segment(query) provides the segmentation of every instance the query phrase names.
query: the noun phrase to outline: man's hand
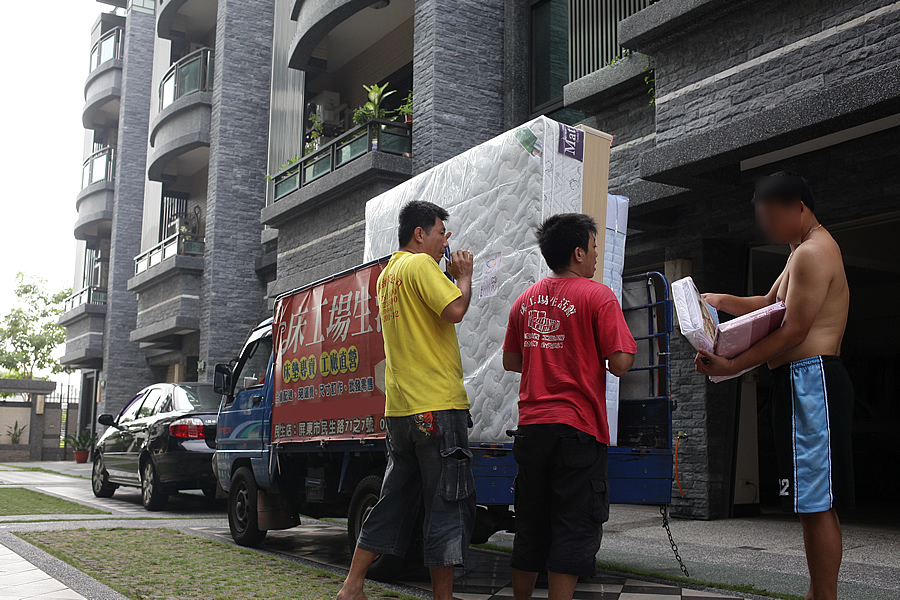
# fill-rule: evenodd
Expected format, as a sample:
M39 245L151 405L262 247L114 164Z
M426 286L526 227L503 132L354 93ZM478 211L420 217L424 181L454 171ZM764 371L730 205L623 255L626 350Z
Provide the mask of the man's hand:
M448 269L449 274L455 279L471 279L473 274L473 253L463 250L458 250L451 253L451 263Z
M714 308L718 310L721 308L721 303L725 294L709 293L704 293L700 296L705 302Z
M730 376L735 375L741 370L735 367L734 362L730 359L722 357L701 349L695 357L695 366L697 371L707 376Z

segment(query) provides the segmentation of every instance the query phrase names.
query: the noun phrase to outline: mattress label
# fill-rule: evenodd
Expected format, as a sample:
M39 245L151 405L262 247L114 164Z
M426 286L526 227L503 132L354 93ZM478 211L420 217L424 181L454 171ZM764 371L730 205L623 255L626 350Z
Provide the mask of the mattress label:
M559 137L558 152L562 154L583 162L584 144L584 132L573 127L559 123Z
M498 293L499 287L499 275L502 256L502 252L497 252L486 256L483 262L483 266L479 298L492 297Z

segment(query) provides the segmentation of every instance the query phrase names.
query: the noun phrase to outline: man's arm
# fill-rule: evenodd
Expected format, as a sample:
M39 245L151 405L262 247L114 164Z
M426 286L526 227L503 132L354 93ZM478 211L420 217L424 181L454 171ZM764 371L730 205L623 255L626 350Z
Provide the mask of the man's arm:
M716 309L737 317L741 316L760 309L775 303L777 299L777 291L782 279L783 273L776 281L766 296L743 297L726 294L707 293L702 295L703 300Z
M608 365L608 371L619 378L623 376L632 368L634 361L634 354L626 353L627 352L617 351L606 358Z
M449 271L456 281L462 295L446 306L441 313L441 318L451 323L457 323L461 322L468 309L470 303L473 266L473 257L471 252L457 250L452 253L452 259Z
M502 362L504 370L521 373L523 369L523 354L514 352L503 351Z
M698 371L704 374L714 376L725 376L732 375L764 363L797 346L805 341L818 313L824 302L831 279L818 268L818 257L814 248L798 248L794 254L786 300L786 312L782 326L734 359L726 359L701 350L695 362ZM701 357L706 358L709 362L702 361Z

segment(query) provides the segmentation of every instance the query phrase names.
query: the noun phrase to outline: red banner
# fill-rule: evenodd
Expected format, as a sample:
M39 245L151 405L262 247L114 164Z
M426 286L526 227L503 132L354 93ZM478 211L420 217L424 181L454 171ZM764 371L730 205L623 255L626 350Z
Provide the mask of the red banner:
M272 438L275 442L312 441L384 437L385 377L385 358L380 317L376 297L377 280L387 260L365 266L322 283L280 298L276 301L273 334L275 357L275 391Z

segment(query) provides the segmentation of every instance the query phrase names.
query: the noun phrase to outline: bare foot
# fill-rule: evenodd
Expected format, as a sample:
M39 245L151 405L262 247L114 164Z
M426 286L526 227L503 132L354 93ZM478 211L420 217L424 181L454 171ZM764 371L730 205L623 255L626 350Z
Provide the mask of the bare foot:
M339 592L335 600L367 600L367 597L364 592L362 588L354 590L349 588L345 585Z

